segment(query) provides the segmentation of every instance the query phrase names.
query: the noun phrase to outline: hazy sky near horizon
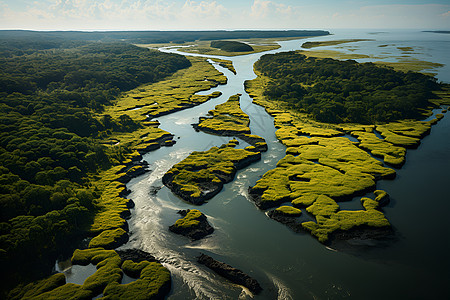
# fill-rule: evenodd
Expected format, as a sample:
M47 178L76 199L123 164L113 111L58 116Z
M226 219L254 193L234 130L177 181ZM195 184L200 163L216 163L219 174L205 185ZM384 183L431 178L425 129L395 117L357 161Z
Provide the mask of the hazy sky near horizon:
M42 0L38 1L20 0L0 0L0 29L61 30L201 30L230 29L323 29L346 28L375 28L379 29L390 28L437 29L450 30L450 0L370 0L366 1L346 0L221 0L59 0Z

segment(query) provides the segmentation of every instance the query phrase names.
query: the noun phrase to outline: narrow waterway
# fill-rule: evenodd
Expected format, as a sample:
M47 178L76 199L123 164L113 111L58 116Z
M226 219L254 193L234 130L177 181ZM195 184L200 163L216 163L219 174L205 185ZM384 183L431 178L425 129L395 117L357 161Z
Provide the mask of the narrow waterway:
M300 49L303 40L280 42L281 48L270 52L234 57L217 57L233 61L237 75L217 65L213 65L228 77L228 84L201 93L206 94L219 90L223 95L196 107L158 118L162 128L174 134L177 142L173 147L164 147L144 156L153 171L131 181L128 186L132 191L129 197L137 204L129 221L131 234L129 243L123 248L138 247L155 255L172 272L173 286L168 299L248 299L252 296L240 287L233 285L196 263L196 257L202 252L236 267L257 279L265 290L254 299L409 299L442 298L450 278L448 254L450 250L449 234L450 220L446 215L450 208L446 183L450 180L450 117L446 117L433 127L430 135L424 138L418 150L408 150L406 163L399 171L396 180L378 182L377 188L386 190L393 199L383 211L396 230L399 240L384 248L376 248L366 252L348 254L326 248L308 234L296 234L283 225L270 219L247 198L247 190L267 171L273 168L285 153L285 147L276 140L273 119L260 107L253 104L243 88L244 80L254 79L253 65L263 54ZM251 132L266 138L269 148L260 161L238 172L234 181L225 185L223 191L202 206L196 207L178 198L162 185L161 178L168 169L186 157L193 151L202 151L227 142L231 137L221 137L194 131L191 124L198 122L198 118L236 93L241 93L241 107L250 117ZM206 214L216 232L202 241L192 242L167 230L179 217L177 210L197 207ZM415 43L432 48L430 42L438 41L434 50L424 53L432 61L450 65L449 58L443 54L449 47L449 37L419 33L409 40L399 33L372 35L375 51L382 51L376 45L385 43L386 39L397 46L409 46ZM369 34L343 32L331 37L312 38L307 40L351 38L366 38ZM445 67L438 72L438 80L450 82L449 70ZM363 53L372 49L361 42L354 45ZM149 191L162 187L155 195ZM164 51L177 52L173 49L160 49ZM347 207L354 207L348 202Z

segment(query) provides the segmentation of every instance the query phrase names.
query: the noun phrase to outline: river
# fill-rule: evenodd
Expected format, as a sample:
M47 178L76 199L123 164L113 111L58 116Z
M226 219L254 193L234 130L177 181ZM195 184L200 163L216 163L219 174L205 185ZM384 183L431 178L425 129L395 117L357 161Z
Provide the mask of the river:
M446 65L436 70L438 80L449 83L450 49L450 35L412 31L373 32L340 30L331 36L280 42L281 48L273 51L234 57L216 57L233 61L237 75L215 64L214 66L228 77L228 83L205 92L222 91L222 96L195 107L158 118L162 129L174 134L177 142L173 147L164 147L144 156L152 171L131 181L128 185L132 192L129 196L137 204L129 221L131 234L129 243L122 248L136 247L154 254L172 273L173 285L168 299L250 299L251 295L239 286L234 286L195 262L201 251L242 270L258 280L264 291L254 299L376 299L444 298L450 281L449 260L450 245L449 238L450 220L447 216L450 206L447 188L450 164L450 117L446 117L433 127L430 135L424 138L418 149L408 151L405 165L398 171L396 180L378 182L376 188L386 190L391 196L391 202L384 210L386 216L396 230L399 240L384 248L375 248L367 252L351 253L339 252L325 247L308 234L296 234L283 225L270 219L247 198L247 190L267 171L273 168L284 155L285 147L277 141L272 118L259 106L252 104L251 99L244 91L243 81L255 78L252 66L262 54L299 49L303 41L328 40L347 38L370 38L376 40L354 43L350 50L336 46L322 47L363 54L386 55L386 61L397 55L395 47L417 47L413 57ZM234 181L225 185L223 191L200 207L196 207L178 198L162 185L161 178L166 171L194 151L202 151L225 143L231 139L194 131L191 124L198 122L198 118L236 93L241 93L241 107L250 117L251 132L265 138L269 148L260 161L238 172ZM179 218L178 209L197 208L206 214L215 231L212 235L203 240L194 242L168 231L168 227ZM162 187L156 195L149 194L151 187ZM391 50L377 46L389 43ZM161 49L161 51L178 52L174 49ZM387 51L393 52L389 59Z

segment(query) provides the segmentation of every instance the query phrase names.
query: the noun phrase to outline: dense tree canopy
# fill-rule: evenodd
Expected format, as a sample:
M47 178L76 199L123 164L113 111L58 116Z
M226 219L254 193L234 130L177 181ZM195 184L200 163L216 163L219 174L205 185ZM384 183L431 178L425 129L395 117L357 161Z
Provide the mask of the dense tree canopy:
M15 40L3 43L0 52L0 262L4 272L8 272L13 281L17 269L23 274L30 275L28 271L40 269L35 263L49 266L55 255L73 239L83 233L95 210L94 199L99 196L96 191L89 188L86 176L108 166L113 157L96 139L112 131L130 131L139 126L126 114L114 119L107 115L100 119L94 118L94 113L100 111L121 93L143 84L158 81L180 69L190 66L189 60L182 56L154 51L125 44L85 43L43 39L35 42Z
M151 43L171 43L190 42L198 40L246 39L257 38L305 37L308 36L321 36L331 34L327 31L321 30L242 30L224 31L226 30L215 31L111 31L99 32L63 31L50 31L46 32L18 30L5 30L0 32L0 50L2 47L2 38L7 39L8 44L18 39L22 41L25 39L29 42L35 43L44 40L47 42L55 43L81 41L124 41L128 43L142 44Z
M254 50L251 46L245 43L234 41L212 41L210 45L214 48L218 48L225 51L230 52L249 52Z
M255 66L263 75L268 76L271 80L264 93L271 99L281 101L293 109L307 113L318 121L335 123L344 122L355 122L369 124L408 118L422 118L421 110L428 107L433 90L440 89L434 78L418 73L409 72L405 73L370 63L358 63L352 60L342 61L327 58L323 59L313 58L294 52L285 52L276 54L262 56Z

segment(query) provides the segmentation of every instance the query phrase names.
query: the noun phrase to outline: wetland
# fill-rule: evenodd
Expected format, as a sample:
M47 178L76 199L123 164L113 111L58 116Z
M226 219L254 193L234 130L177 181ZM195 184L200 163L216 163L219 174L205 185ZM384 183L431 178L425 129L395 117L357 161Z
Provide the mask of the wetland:
M104 112L114 118L125 112L145 126L129 133L118 132L105 138L112 149L118 143L130 149L121 163L99 175L95 186L102 192L99 202L100 209L90 230L94 236L86 250L76 250L72 258L73 264L97 265L97 273L73 284L64 284L61 274L23 290L27 295L79 293L80 297L132 295L139 298L142 287L153 281L151 294L168 293L168 299L251 298L252 294L245 288L222 279L196 262L201 252L256 279L263 289L255 299L336 298L394 299L401 297L425 297L442 295L448 276L447 243L445 237L445 195L446 170L449 166L449 122L443 110L449 105L435 99L434 104L424 108L431 112L417 120L396 120L381 124L358 124L328 123L309 118L278 101L269 101L263 91L269 80L252 67L263 54L300 49L304 40L279 41L279 48L262 53L228 57L212 55L207 62L204 54L186 53L192 67L178 71L163 81L128 91ZM353 43L327 43L310 51L336 51L353 59L381 59L380 51L392 50L391 58L404 47L410 47L418 60L426 59L416 49L424 45L394 33L377 35L375 39L368 34L343 32L333 38L340 40L361 38ZM216 230L197 242L169 232L169 226L180 222L178 210L200 210ZM124 259L114 250L126 232L129 241L118 249L141 249L151 254L145 261ZM449 65L441 49L430 50L430 63ZM449 82L448 68L442 67L433 69L440 81ZM122 273L136 280L125 288ZM180 52L173 48L161 48L162 52ZM431 39L425 32L418 33L423 40ZM420 287L424 284L433 288L426 291ZM449 98L445 88L439 95ZM374 291L373 282L382 286ZM332 241L349 241L343 245ZM325 37L307 39L313 42Z

